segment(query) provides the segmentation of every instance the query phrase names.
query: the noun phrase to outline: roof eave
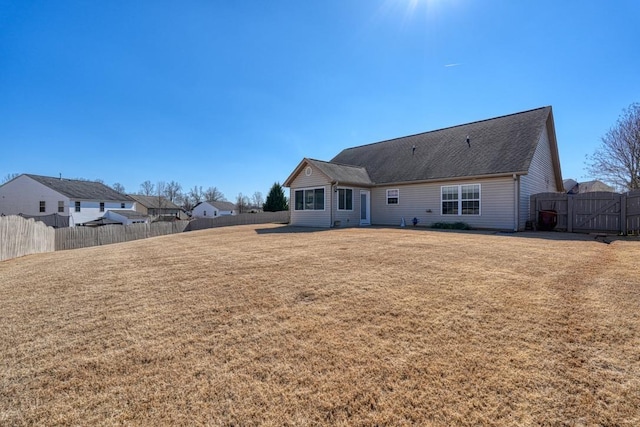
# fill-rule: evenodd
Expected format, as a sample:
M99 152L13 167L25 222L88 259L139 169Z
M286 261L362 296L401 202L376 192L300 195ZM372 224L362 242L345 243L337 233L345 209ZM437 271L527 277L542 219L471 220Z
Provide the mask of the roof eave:
M468 176L448 177L429 179L419 180L373 184L372 187L385 187L399 185L422 184L443 182L464 181L497 178L511 177L514 175L520 176L528 174L528 171L515 171L513 172L507 172L495 174L474 175Z

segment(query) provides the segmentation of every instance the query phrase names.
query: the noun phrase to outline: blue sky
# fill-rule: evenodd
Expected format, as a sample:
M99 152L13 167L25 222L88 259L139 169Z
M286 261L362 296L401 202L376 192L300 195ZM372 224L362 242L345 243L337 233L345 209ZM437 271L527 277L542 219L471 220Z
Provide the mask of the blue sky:
M387 0L157 1L0 1L0 179L13 172L103 180L107 184L122 183L127 192L138 192L143 181L178 181L186 191L194 186L216 186L230 200L259 191L265 195L274 181L283 182L304 156L328 161L345 148L545 106L553 106L563 177L586 180L585 155L591 154L625 107L640 100L640 1Z

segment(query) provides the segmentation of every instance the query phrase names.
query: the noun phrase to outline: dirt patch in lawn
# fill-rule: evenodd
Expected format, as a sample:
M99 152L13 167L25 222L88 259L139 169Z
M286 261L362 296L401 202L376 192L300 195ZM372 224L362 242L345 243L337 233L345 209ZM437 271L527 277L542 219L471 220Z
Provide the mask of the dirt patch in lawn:
M637 274L640 243L558 240L404 229L339 229L304 233L273 226L258 225L206 230L100 247L29 256L0 263L0 424L93 425L424 425L499 426L530 425L640 425L640 280Z

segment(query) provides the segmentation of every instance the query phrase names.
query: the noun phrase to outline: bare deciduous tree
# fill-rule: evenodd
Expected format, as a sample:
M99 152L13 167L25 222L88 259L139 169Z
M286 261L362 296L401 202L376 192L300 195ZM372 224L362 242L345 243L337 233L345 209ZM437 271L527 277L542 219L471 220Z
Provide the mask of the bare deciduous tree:
M9 173L4 177L0 183L1 184L3 184L7 182L12 180L20 175L19 173Z
M167 184L163 181L158 181L156 185L156 194L158 202L158 208L162 209L166 207L165 205L166 198L165 200L165 195Z
M112 188L116 191L122 194L126 193L125 192L125 188L121 183L117 183L117 182L113 184Z
M203 191L202 186L194 186L189 192L188 196L193 205L194 206L203 201L204 196L204 192Z
M236 198L236 204L238 211L238 213L245 213L248 209L248 207L250 203L249 198L241 193L240 192Z
M625 109L615 125L602 138L602 143L588 159L587 169L590 174L595 177L615 186L620 190L633 190L640 189L640 103L634 103Z
M213 187L209 187L204 193L204 197L206 201L221 201L225 200L223 193L214 186Z
M258 191L255 191L251 199L252 205L255 209L262 209L264 203L264 199L262 193Z
M170 181L170 182L166 184L165 191L165 196L170 202L176 203L180 201L182 188L178 182L174 181Z
M140 194L147 196L149 196L153 195L155 191L155 187L153 183L150 183L152 182L148 180L143 182L140 186Z

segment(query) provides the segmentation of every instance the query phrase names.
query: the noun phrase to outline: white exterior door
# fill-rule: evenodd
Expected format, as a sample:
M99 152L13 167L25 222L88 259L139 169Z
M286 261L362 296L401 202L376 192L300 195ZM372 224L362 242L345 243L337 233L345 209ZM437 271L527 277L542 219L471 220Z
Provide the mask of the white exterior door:
M360 190L360 225L371 225L370 212L370 191L366 190Z

